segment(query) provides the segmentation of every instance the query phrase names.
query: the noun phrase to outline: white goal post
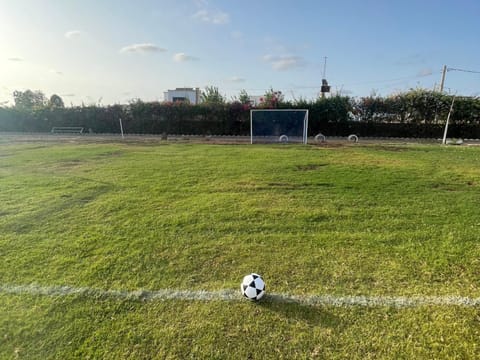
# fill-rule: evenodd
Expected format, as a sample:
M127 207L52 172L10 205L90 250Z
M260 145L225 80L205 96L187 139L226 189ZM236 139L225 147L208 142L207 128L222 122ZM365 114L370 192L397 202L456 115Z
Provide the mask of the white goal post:
M278 142L284 143L293 142L307 144L308 130L308 119L309 109L252 109L250 112L250 126L251 144L255 143Z

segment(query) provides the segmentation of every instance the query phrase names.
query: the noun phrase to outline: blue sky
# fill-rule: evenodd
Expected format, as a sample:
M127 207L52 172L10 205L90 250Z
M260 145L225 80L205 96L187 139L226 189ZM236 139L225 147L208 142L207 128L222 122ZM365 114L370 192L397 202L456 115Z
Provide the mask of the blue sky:
M440 82L442 65L457 69L480 71L480 49L477 38L480 33L480 2L476 0L438 1L348 0L326 1L284 0L244 1L208 0L108 1L0 0L0 104L11 100L13 90L41 90L49 96L54 93L61 95L67 104L124 103L134 98L163 101L163 92L177 87L194 87L217 86L229 99L245 88L250 95L261 95L269 88L282 91L288 99L314 99L318 94L323 73L324 57L327 57L326 77L333 91L352 96L365 96L375 92L383 96L417 87L432 88ZM480 94L480 74L453 70L447 72L445 88L448 92L476 96Z

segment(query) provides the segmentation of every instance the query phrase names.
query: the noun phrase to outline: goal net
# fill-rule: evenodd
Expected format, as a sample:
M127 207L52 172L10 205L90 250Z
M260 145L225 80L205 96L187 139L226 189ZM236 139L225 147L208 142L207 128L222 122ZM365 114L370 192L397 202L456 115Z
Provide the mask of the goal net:
M308 114L308 110L300 109L266 109L264 110L251 110L250 115L251 143L285 142L300 143L307 144Z

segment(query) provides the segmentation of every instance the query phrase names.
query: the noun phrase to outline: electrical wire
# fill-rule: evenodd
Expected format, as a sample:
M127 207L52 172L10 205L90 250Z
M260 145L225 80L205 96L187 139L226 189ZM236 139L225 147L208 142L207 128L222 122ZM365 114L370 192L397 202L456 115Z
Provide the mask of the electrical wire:
M432 73L413 76L396 78L391 79L379 80L361 82L346 84L342 84L345 86L356 86L374 84L391 83L408 80L412 80L425 77L431 76L441 72L441 69L437 72L432 72ZM480 71L469 70L454 68L447 68L447 71L456 71L472 73L476 73L480 74ZM294 89L319 89L322 87L319 85L315 86L297 86L291 87ZM256 89L250 88L252 89L244 89L246 90L255 91L259 91L268 90L269 88L260 89Z
M475 73L480 74L480 71L469 70L454 68L447 68L447 71L455 71L471 73Z
M389 83L393 83L401 81L418 79L430 76L437 74L436 72L431 72L433 73L411 76L407 77L403 77L391 79L380 80L361 82L356 83L342 84L342 86L354 86L374 84ZM321 85L312 86L308 85L303 86L293 86L285 91L290 91L293 89L320 89ZM271 89L269 88L248 88L243 90L252 91L263 91ZM229 90L240 90L238 89L226 89ZM438 73L442 73L439 69Z

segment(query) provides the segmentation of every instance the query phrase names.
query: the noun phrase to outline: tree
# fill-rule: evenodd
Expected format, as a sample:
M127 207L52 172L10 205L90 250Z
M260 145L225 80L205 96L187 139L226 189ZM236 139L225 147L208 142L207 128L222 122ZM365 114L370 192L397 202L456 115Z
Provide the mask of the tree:
M202 99L203 103L210 104L223 104L225 103L225 99L220 93L218 89L218 87L211 86L207 86L204 92L202 92Z
M50 98L49 103L49 107L52 108L64 108L65 106L63 100L59 95L53 94Z
M24 110L34 110L38 108L44 107L47 103L47 99L44 93L38 90L37 91L27 90L22 92L15 90L13 94L15 105L16 108Z
M250 97L246 90L244 89L242 89L239 94L239 102L242 104L246 105L250 105L251 103Z
M447 97L438 92L420 88L412 89L402 95L407 111L411 118L411 122L418 123L426 123L424 124L434 123L436 118L442 113L448 113L449 106L449 102Z

